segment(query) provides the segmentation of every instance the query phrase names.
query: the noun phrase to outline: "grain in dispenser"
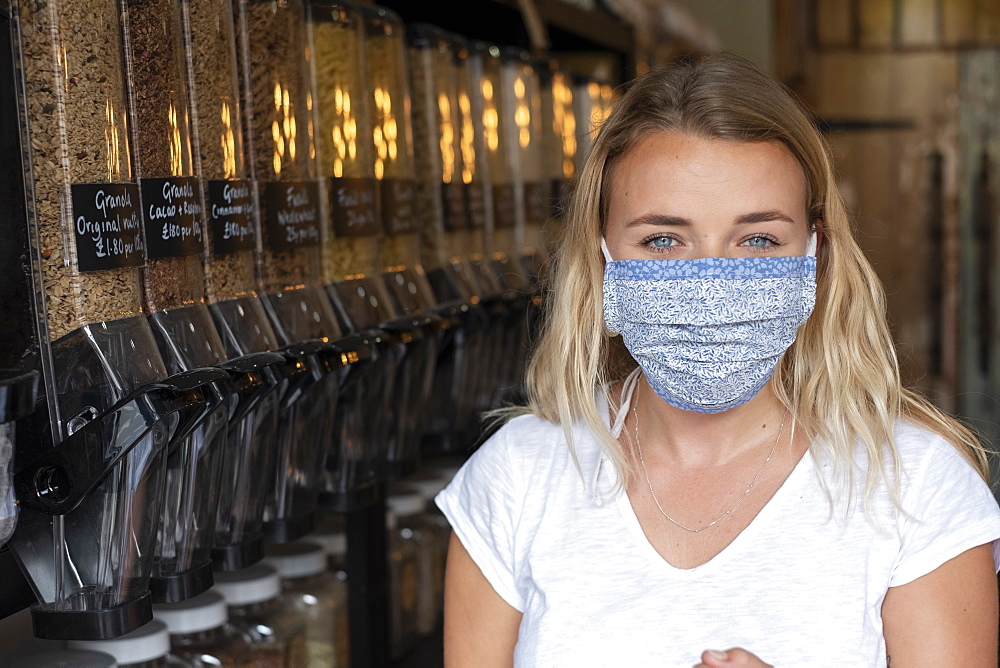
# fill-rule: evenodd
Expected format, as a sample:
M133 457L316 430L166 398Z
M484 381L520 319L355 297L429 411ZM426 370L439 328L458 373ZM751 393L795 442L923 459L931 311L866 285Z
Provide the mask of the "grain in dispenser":
M9 544L32 583L39 602L32 611L35 634L51 638L101 638L128 632L151 617L148 584L162 499L165 454L176 433L202 414L212 373L169 379L142 306L142 269L145 253L141 193L133 162L135 155L132 132L136 119L130 117L122 33L124 7L114 2L17 3L13 8L20 49L17 55L26 198L33 278L44 303L37 321L38 350L26 362L43 373L44 410L37 410L22 428L33 445L19 452L14 476L20 511L18 529ZM183 160L183 138L171 133L164 150Z
M385 417L393 427L385 461L385 475L390 478L402 475L415 465L424 427L425 404L431 391L438 350L449 345L444 340L460 322L455 314L436 312L437 302L421 264L421 222L416 210L416 172L413 150L411 105L403 24L396 14L382 7L357 5L364 18L365 48L371 85L370 111L375 152L373 172L378 182L381 220L385 236L382 247L383 279L398 313L408 317L381 324L388 331L401 337L406 345L405 355L400 361L396 381L397 401Z
M502 97L503 111L508 130L506 134L510 146L515 178L515 187L523 193L524 226L516 229L514 247L504 250L523 265L522 269L533 282L540 259L533 256L538 252L543 225L548 221L552 198L545 184L543 134L541 107L541 84L538 70L529 53L520 49L508 48L503 50L503 66L501 79L504 87Z
M179 0L130 1L123 22L129 72L128 86L134 148L133 157L139 179L147 259L144 269L144 298L153 333L169 374L221 365L227 358L205 302L203 267L204 241L203 193L196 174L186 76L182 9ZM227 430L234 390L227 373L219 371L219 381L206 389L207 409L168 452L165 494L150 584L154 602L174 602L206 591L212 582L211 546L220 482L220 468L226 447Z
M204 204L206 251L204 255L205 299L223 347L227 371L239 380L219 474L222 485L216 501L212 555L214 568L225 571L245 568L262 559L262 521L265 495L251 491L265 489L274 466L278 403L286 385L283 356L264 353L278 349L278 341L258 296L257 267L259 236L257 193L246 154L239 95L233 8L230 0L209 0L202 2L182 2L194 148L193 155Z
M328 297L322 288L322 245L328 232L325 220L328 214L317 167L316 96L312 78L313 56L303 1L274 2L257 0L240 0L235 4L242 103L246 125L244 135L259 195L262 236L262 299L287 363L288 386L280 404L277 463L264 511L265 535L270 542L288 542L311 531L322 473L332 441L332 425L341 370L348 359L332 343L342 335Z
M374 174L375 156L370 109L372 87L367 74L363 16L356 7L344 2L312 2L307 6L317 100L315 112L319 169L328 196L331 228L323 245L323 285L345 332L351 332L357 345L350 355L363 361L348 368L342 376L337 411L334 421L335 446L327 461L323 504L340 510L358 505L368 492L372 491L390 432L388 421L381 418L392 411L400 346L393 335L373 328L398 316L382 281L379 245L383 235L379 214L377 181Z

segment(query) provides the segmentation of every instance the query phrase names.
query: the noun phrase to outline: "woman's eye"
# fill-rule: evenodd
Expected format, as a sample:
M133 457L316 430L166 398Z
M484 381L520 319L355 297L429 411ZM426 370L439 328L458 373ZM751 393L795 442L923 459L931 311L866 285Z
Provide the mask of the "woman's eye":
M742 244L755 249L765 249L775 245L774 240L766 236L754 236L747 239Z
M662 237L655 237L647 241L647 244L655 248L662 248L660 249L670 248L676 245L677 240L672 237L660 236Z

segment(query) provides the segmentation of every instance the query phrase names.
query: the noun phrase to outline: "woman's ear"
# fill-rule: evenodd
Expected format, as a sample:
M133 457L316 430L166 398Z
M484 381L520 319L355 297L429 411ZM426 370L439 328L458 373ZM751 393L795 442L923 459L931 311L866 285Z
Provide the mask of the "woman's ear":
M822 245L824 238L824 230L823 221L817 218L813 223L812 229L816 236L816 252L818 253Z

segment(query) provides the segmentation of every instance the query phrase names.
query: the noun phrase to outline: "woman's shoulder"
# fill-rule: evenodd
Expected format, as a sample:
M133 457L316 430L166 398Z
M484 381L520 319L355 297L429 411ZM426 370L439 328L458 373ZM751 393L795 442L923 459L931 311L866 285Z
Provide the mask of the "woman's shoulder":
M505 423L484 443L483 447L503 448L512 456L530 459L536 461L540 458L559 457L568 452L566 434L562 424L548 420L535 414L527 413L512 418ZM574 425L574 446L578 451L593 439L580 439L580 425Z
M905 496L907 489L957 485L963 487L974 486L987 486L969 459L961 452L959 448L941 435L912 420L900 419L894 428L894 442L900 474L901 491Z

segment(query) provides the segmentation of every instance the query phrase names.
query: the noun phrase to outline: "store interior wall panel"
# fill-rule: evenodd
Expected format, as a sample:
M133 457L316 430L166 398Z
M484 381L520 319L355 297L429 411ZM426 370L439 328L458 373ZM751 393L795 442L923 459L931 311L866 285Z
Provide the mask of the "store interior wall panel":
M831 135L840 183L857 228L859 240L885 286L888 310L900 351L904 377L946 406L954 395L954 378L948 366L936 360L949 358L957 343L954 328L927 299L933 281L939 281L943 301L955 303L954 257L934 256L941 273L930 276L925 261L929 202L939 200L942 245L954 247L955 227L955 109L957 102L957 55L949 51L892 52L830 51L817 54L808 85L816 111L824 118L864 121L857 130L838 131ZM941 155L942 175L932 180L927 173L933 155ZM935 186L942 191L936 196L926 190ZM881 130L881 123L895 124Z

